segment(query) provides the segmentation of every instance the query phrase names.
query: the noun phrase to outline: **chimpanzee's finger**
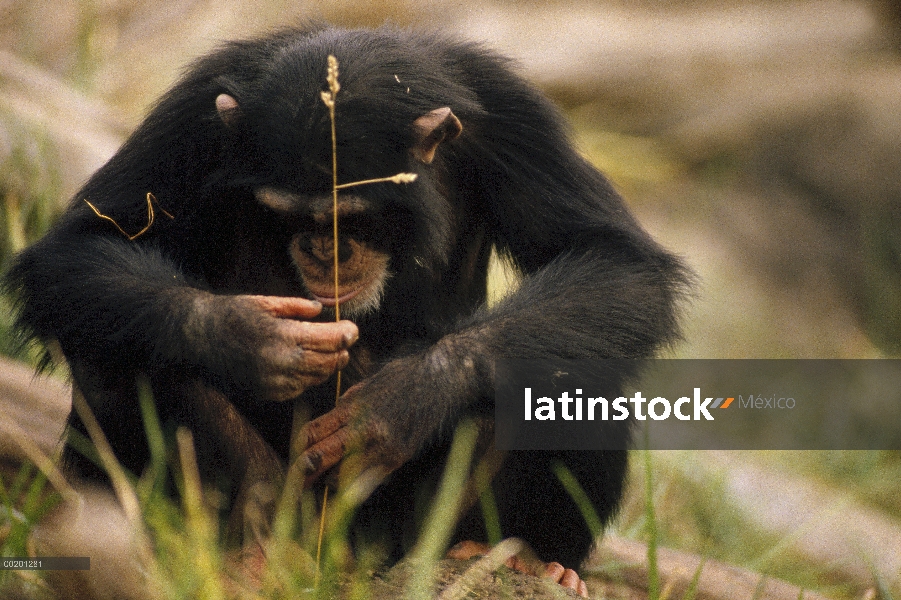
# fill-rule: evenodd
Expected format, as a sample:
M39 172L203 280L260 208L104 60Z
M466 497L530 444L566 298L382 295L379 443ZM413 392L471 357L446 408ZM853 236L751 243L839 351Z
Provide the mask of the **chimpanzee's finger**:
M308 451L311 447L327 438L349 423L352 415L351 406L345 405L336 408L305 424L297 433L294 439L294 447L300 451Z
M350 321L330 322L323 323L315 322L284 320L279 325L280 331L289 339L305 350L325 352L334 352L347 349L357 341L359 333L356 325Z
M362 381L348 388L340 397L337 402L337 406L341 407L353 405L355 396L363 389L366 387L366 381Z
M299 457L300 465L306 470L305 487L309 487L317 478L340 462L344 456L351 434L349 428L343 428L311 447Z
M291 372L292 376L299 376L304 379L309 379L315 385L322 383L334 374L338 370L343 368L349 363L349 353L346 349L335 352L322 352L302 350L298 349L294 356L285 361L285 365Z
M261 309L278 318L300 318L307 319L315 317L320 314L322 308L322 304L316 301L298 297L288 297L272 296L252 295L247 297Z

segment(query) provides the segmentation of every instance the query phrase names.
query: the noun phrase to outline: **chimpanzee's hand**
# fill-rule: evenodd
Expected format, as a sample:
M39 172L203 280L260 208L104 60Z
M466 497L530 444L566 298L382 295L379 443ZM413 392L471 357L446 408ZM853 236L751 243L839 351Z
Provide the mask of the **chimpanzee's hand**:
M351 388L339 399L337 407L305 425L292 442L292 455L299 456L295 467L305 471L307 485L347 457L351 457L350 465L342 464L341 470L348 466L352 476L374 468L379 474L387 474L404 464L441 433L451 433L461 410L469 402L485 393L480 387L483 378L477 375L473 360L464 353L472 344L469 340L457 345L449 336L423 354L393 360L382 367L376 374Z
M224 374L239 389L247 390L265 400L282 401L296 397L309 387L322 383L349 361L348 349L358 338L358 328L350 321L320 323L305 321L320 314L321 304L303 298L247 295L227 296L203 297L201 310L207 318L199 320L206 331L190 333L194 340L201 336L206 339L206 361L213 372Z
M387 423L377 418L367 418L362 415L371 413L347 397L358 394L366 384L361 383L349 389L339 402L338 407L310 422L299 432L292 442L301 452L293 468L300 468L304 476L304 486L308 487L323 474L341 463L341 478L347 474L353 477L371 469L375 470L377 478L383 477L402 465L413 455L405 445L396 443L399 437L393 435ZM345 459L351 456L353 460L349 464Z

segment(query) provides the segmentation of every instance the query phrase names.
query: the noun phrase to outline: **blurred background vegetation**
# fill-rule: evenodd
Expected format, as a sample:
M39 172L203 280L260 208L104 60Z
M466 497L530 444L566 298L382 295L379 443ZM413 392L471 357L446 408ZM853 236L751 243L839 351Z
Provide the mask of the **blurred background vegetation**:
M859 0L713 1L526 0L326 1L175 0L161 4L127 0L0 0L0 271L15 252L41 234L91 172L103 164L188 62L223 41L313 19L350 26L396 23L451 31L485 42L518 60L521 70L566 109L580 149L615 181L647 228L667 246L681 254L700 277L696 297L686 313L685 341L671 351L675 357L826 358L894 357L901 353L901 12L897 3ZM657 511L664 543L771 573L840 597L858 597L868 588L901 595L901 457L893 452L654 453ZM640 536L643 504L640 476L617 528L626 535ZM0 353L11 354L9 300L0 300Z

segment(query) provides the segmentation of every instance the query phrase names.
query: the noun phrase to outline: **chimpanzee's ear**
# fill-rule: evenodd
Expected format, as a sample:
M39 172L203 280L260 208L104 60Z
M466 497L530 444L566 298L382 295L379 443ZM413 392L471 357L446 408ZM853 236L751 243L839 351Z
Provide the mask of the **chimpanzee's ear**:
M462 131L462 126L459 120L448 107L443 107L431 111L415 120L413 124L414 134L414 144L410 151L414 157L425 164L429 164L433 161L437 147L443 140L452 140L458 137Z
M221 93L216 97L215 102L216 109L220 118L226 126L232 126L239 120L241 113L239 105L237 101L234 97L226 93Z

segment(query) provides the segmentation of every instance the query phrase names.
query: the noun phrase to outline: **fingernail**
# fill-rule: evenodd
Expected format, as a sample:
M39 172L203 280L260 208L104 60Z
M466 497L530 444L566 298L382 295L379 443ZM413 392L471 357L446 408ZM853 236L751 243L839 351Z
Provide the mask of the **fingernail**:
M319 467L322 461L322 457L316 454L312 453L308 453L306 457L305 464L307 472L315 472Z

